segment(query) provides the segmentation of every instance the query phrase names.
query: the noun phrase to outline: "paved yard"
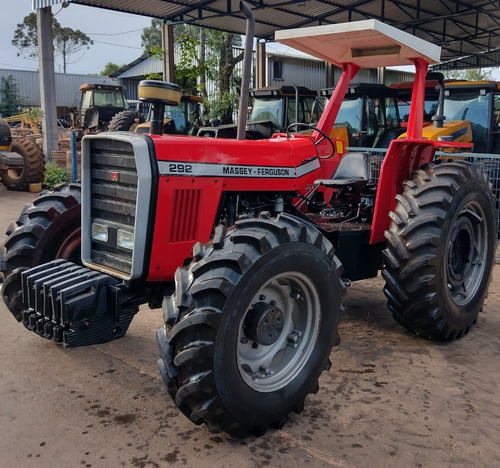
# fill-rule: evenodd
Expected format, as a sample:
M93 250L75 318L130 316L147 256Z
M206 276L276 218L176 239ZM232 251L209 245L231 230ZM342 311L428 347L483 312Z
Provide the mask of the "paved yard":
M500 467L500 268L497 264L485 308L472 332L461 340L447 344L435 344L411 335L394 322L387 308L380 278L353 283L346 298L347 316L340 328L341 344L331 353L332 369L321 377L319 393L308 398L302 415L292 415L284 430L271 430L262 437L237 440L209 433L204 426L193 426L169 400L156 367L155 329L161 325L161 312L143 307L134 320L126 337L108 344L72 349L64 349L27 331L13 319L2 301L0 305L0 396L0 467L161 467L166 466L209 467L433 467ZM25 204L34 198L33 194L8 192L1 187L0 192L0 239L3 243L5 229Z

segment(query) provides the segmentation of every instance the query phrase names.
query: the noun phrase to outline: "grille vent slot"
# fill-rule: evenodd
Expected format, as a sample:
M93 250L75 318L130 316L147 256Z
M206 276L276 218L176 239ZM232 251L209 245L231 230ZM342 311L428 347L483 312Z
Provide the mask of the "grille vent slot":
M180 189L174 191L174 198L173 202L174 212L169 241L171 242L194 241L197 233L200 213L199 213L201 201L201 190L196 190Z

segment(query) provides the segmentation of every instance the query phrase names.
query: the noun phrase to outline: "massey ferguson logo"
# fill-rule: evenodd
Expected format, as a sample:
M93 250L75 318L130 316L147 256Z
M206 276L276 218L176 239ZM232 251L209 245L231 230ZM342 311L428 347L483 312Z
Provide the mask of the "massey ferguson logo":
M117 172L111 172L110 175L110 179L115 182L118 182L120 177L119 178L119 173Z
M296 167L281 167L238 165L199 163L191 163L175 162L159 161L159 167L161 175L170 176L188 176L211 177L231 177L264 178L293 178L300 177L319 168L320 164L318 158Z

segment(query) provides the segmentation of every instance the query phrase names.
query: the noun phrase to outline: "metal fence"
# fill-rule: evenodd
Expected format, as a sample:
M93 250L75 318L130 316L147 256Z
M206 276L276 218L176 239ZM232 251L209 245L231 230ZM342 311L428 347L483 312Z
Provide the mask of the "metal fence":
M497 219L497 226L500 234L500 155L492 154L468 153L460 153L436 152L435 159L456 159L465 160L480 167L487 174L492 185L492 189L496 199ZM380 168L388 148L360 148L348 147L346 151L353 152L365 152L370 154L371 158L371 167L372 175L371 180L377 184L380 174Z

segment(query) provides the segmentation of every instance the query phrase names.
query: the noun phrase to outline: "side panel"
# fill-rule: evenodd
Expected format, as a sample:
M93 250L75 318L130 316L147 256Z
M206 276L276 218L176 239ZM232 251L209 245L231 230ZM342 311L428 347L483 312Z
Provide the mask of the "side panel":
M193 245L198 241L205 243L209 241L213 227L222 192L223 184L221 179L213 178L196 178L170 177L162 176L159 181L158 198L152 251L148 276L148 281L161 281L173 279L176 268L182 265L185 259L191 256Z
M155 142L160 176L151 261L148 276L148 281L162 281L172 279L177 267L192 255L192 247L197 241L206 242L210 240L223 192L306 192L317 178L330 176L338 160L338 154L327 160L317 159L315 146L309 138L302 136L288 138L279 136L268 140L248 141L186 137L152 136Z

